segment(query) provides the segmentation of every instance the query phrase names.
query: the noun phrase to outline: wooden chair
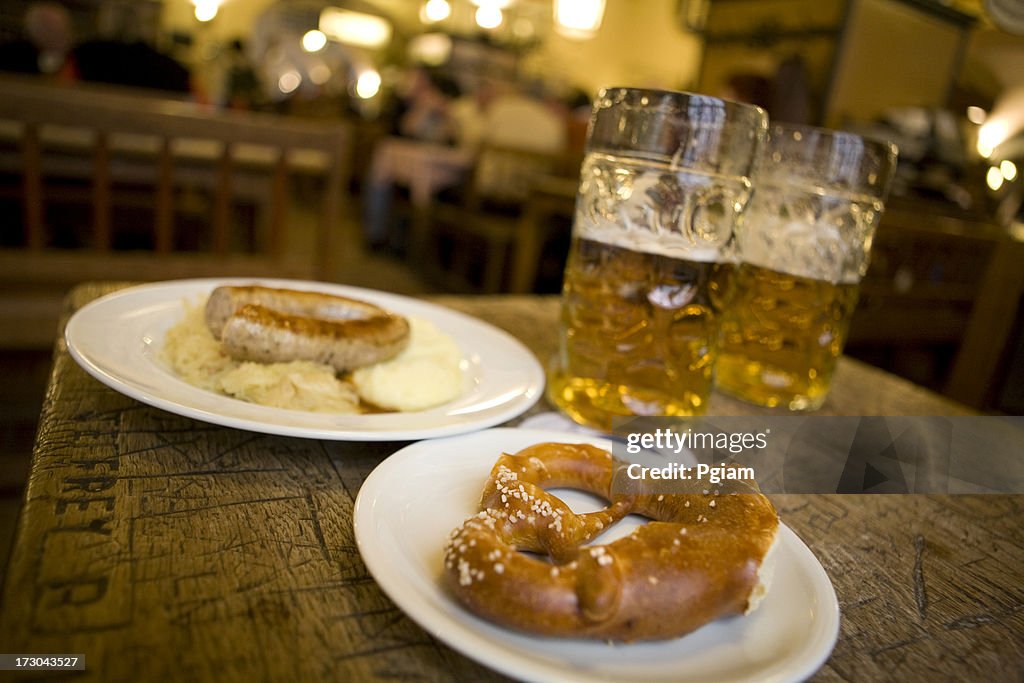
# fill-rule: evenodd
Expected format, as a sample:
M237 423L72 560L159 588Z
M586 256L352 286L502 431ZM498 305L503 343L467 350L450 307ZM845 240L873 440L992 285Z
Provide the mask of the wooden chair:
M1013 343L1021 344L1020 338L1014 339L1013 334L1024 299L1024 243L1008 237L997 242L987 262L984 274L950 373L942 392L966 404L978 407L991 407L995 398L995 392L999 389L998 380L1009 363Z
M507 266L511 253L518 251L516 241L520 238L524 207L537 178L558 171L563 161L560 156L504 147L485 146L478 153L468 185L456 201L435 201L423 209L417 219L420 235L414 242L427 250L425 266L430 275L443 281L449 288L457 290L475 290L492 293L507 289ZM521 274L517 279L516 288L525 288Z
M989 407L1011 338L1024 285L1024 247L996 225L963 217L942 216L916 205L897 204L888 208L875 236L871 266L860 287L860 299L851 324L848 347L850 354L878 364L886 359L872 355L883 351L890 360L889 370L902 374L900 358L930 359L932 376L910 377L978 409Z
M578 180L575 176L555 176L543 175L534 179L520 219L511 257L508 291L512 293L529 293L535 290L540 270L553 226L560 226L566 232L571 230L574 214ZM557 280L564 266L565 251L553 266L558 266Z
M348 172L350 136L347 124L306 122L273 115L218 111L191 103L108 88L63 87L32 80L0 77L0 201L6 201L7 215L21 216L3 227L0 261L0 347L32 347L52 339L59 298L72 284L89 279L155 280L203 276L265 276L330 277L342 241L338 229ZM304 235L306 254L295 248L300 231L292 230L296 204L318 204L319 221ZM70 234L56 234L53 216L70 217ZM316 199L292 197L303 188Z

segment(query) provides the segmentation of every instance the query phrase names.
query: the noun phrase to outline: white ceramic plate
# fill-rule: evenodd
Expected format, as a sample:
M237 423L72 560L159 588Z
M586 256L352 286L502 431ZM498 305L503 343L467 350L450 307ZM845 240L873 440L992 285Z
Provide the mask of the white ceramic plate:
M715 681L719 683L745 681L774 682L803 680L817 670L830 654L838 634L839 610L832 584L813 554L788 527L782 526L773 585L758 610L749 616L720 620L682 638L666 641L623 645L528 636L492 625L466 611L444 588L441 577L443 550L449 532L474 513L485 481L498 455L544 441L590 442L607 448L609 443L576 434L530 430L494 429L452 438L412 444L382 462L366 480L357 497L354 517L356 540L368 568L387 595L428 632L470 658L513 677L533 681ZM559 494L577 512L595 509L585 496L559 490ZM602 544L627 533L643 520L626 519L598 540Z
M459 434L499 424L524 412L540 398L544 382L543 369L529 350L509 334L470 316L430 303L378 291L322 283L250 278L246 279L202 279L163 282L126 289L93 301L76 312L66 325L65 336L70 353L85 370L109 387L149 405L202 421L252 431L309 438L372 441L421 439ZM184 314L184 302L201 300L220 284L251 284L312 290L366 300L403 315L428 319L457 342L463 353L464 392L459 398L435 408L417 412L351 415L317 413L260 406L200 389L181 380L159 355L166 332Z

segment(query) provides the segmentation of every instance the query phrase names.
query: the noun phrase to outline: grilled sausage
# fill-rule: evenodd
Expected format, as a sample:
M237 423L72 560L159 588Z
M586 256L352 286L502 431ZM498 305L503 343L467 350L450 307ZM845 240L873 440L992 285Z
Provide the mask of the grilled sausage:
M213 335L220 340L225 352L236 359L263 362L285 362L293 360L308 360L330 365L340 372L380 362L392 358L405 348L409 340L409 325L405 319L366 302L321 293L254 286L216 288L209 298L205 310L206 323Z

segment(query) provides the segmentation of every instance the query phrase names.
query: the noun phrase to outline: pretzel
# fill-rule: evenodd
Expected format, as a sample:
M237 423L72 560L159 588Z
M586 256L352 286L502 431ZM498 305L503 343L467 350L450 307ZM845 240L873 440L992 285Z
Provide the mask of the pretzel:
M502 626L540 635L626 641L675 638L723 616L744 614L755 609L767 587L760 581L770 566L765 559L774 543L779 521L773 505L752 483L740 482L749 493L725 492L723 483L693 494L634 493L613 496L612 485L617 469L625 466L608 452L592 445L543 443L500 457L493 467L480 502L480 512L451 533L445 549L444 577L453 594L472 612ZM541 487L569 487L589 492L610 501L607 509L580 515ZM610 544L582 547L631 512L653 520ZM546 554L550 561L521 552Z

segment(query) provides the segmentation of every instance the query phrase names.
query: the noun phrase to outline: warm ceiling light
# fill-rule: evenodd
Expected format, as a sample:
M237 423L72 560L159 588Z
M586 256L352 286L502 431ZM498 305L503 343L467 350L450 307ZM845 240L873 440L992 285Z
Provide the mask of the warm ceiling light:
M317 85L322 85L328 82L331 77L331 69L325 64L316 64L309 68L308 74L311 81Z
M289 70L280 75L278 82L278 88L282 93L287 94L294 92L299 86L302 80L301 76L296 70Z
M1001 176L1008 181L1013 181L1017 176L1017 167L1011 160L1004 160L1000 162L999 168Z
M423 23L434 23L442 21L448 18L451 14L451 6L447 0L429 0L421 7L420 14L420 18Z
M369 99L375 96L380 90L382 79L379 73L372 69L365 70L358 76L355 88L357 96L363 99Z
M523 18L519 18L513 23L512 28L513 35L517 38L524 41L534 37L536 31L534 25L529 19Z
M1002 185L1004 180L1003 175L998 167L993 166L988 169L986 176L986 181L989 188L994 191L999 190Z
M335 8L326 8L320 12L319 23L319 28L323 33L339 42L354 46L370 48L381 48L389 43L392 33L392 27L389 21L380 16Z
M1005 122L996 120L989 120L979 129L977 146L980 153L984 156L988 156L1002 143L1006 140L1008 133L1008 126ZM990 150L988 155L981 152L983 148Z
M469 0L472 4L478 7L485 7L483 6L496 7L503 10L507 8L512 4L512 0Z
M987 117L986 111L983 108L976 106L968 106L966 110L966 115L968 120L975 125L982 125Z
M478 7L475 13L475 21L480 27L488 30L497 28L503 21L503 14L501 8L496 5L485 4Z
M439 33L425 33L410 40L408 47L408 55L412 61L421 63L431 66L439 66L447 62L450 57L453 47L451 38L447 34Z
M320 51L327 45L327 38L325 34L318 30L310 30L303 35L301 43L304 50L311 53Z
M197 20L204 23L212 20L218 13L220 4L220 0L194 0L194 15Z
M601 27L605 8L605 0L555 0L554 5L555 30L563 36L574 39L583 39L592 38Z

